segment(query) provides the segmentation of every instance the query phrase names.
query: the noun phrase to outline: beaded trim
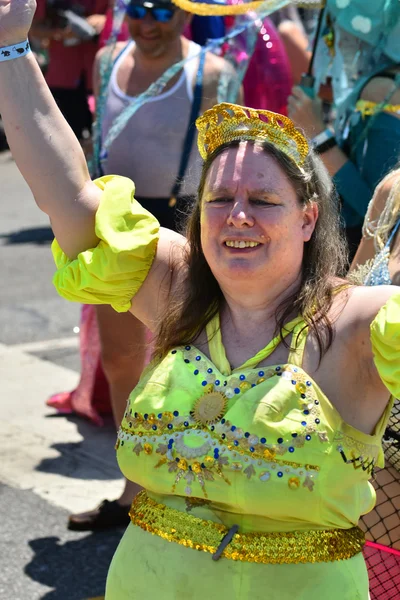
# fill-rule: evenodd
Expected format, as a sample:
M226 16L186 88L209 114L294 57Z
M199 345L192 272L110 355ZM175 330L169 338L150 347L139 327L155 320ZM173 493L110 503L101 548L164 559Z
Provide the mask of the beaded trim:
M267 564L292 564L326 562L349 559L362 551L365 540L364 533L357 527L349 529L317 530L306 531L262 533L255 532L234 534L231 541L221 552L221 556L228 559ZM148 497L144 490L134 498L129 514L133 524L170 542L174 542L189 548L215 554L228 530L223 524L209 520L205 520L156 502Z
M360 468L369 474L374 475L374 469L379 453L380 448L376 445L363 443L340 431L335 433L334 441L338 442L337 449L345 463L353 465L354 469L356 470Z
M154 468L166 467L171 474L175 474L174 482L171 488L171 493L175 492L177 485L182 479L186 484L184 491L187 496L192 495L192 485L196 480L199 484L205 498L208 498L206 482L221 478L226 484L232 485L227 472L235 472L242 473L249 480L256 476L261 482L269 482L273 476L282 481L286 480L289 489L296 491L302 486L312 492L319 469L317 465L305 464L281 459L274 450L265 447L263 437L258 445L265 449L261 451L249 451L248 445L255 442L258 437L245 434L238 447L233 444L224 445L210 433L201 430L181 432L162 436L158 438L129 431L121 426L117 439L116 449L128 442L132 444L132 452L138 456L143 452L148 455L157 454L161 457ZM195 448L186 444L188 435L196 442ZM296 439L293 440L292 452L296 444ZM226 421L223 425L230 427L230 423ZM238 435L242 435L243 431L238 429ZM303 440L300 445L305 445Z
M182 414L177 410L150 414L133 412L128 403L123 424L119 430L116 448L127 443L132 444L132 451L138 456L143 452L148 455L155 453L160 456L155 468L165 468L176 477L170 491L174 492L180 480L186 482L185 493L189 497L192 492L192 484L196 481L200 484L204 497L208 496L205 482L220 478L230 485L229 472L242 472L249 480L255 477L266 483L273 477L286 481L289 489L296 490L302 487L313 490L319 467L282 458L287 454L293 456L295 451L311 441L314 435L322 444L329 441L327 432L320 429L320 410L319 401L315 396L312 383L303 372L293 365L285 365L260 369L253 369L247 375L234 373L226 378L218 379L208 360L196 348L185 346L171 351L170 355L176 355L179 351L185 364L200 381L206 394L218 391L229 399L241 394L274 376L288 380L297 392L302 419L289 436L269 440L246 431L224 418L213 424L203 425L198 423L194 414Z

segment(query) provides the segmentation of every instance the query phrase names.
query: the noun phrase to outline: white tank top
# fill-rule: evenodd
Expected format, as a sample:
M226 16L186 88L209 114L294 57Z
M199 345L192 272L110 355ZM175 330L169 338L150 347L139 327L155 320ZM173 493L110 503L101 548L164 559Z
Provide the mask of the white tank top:
M115 174L130 177L135 183L137 196L148 198L170 198L178 172L193 100L193 90L199 63L198 58L186 62L179 79L174 86L164 93L152 98L138 109L120 134L109 147L106 161L103 167L105 174ZM104 140L115 118L122 112L132 99L119 88L117 81L117 74L121 64L134 45L133 40L125 48L114 65L110 79L102 126L102 139ZM195 195L200 178L202 161L198 151L196 134L179 196ZM190 41L188 58L197 54L201 47Z

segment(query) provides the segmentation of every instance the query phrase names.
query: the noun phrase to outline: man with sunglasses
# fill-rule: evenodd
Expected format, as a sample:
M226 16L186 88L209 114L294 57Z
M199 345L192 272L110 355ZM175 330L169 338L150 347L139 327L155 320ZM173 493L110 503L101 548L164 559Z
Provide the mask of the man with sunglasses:
M101 125L102 141L106 139L115 120L137 96L144 92L174 64L186 58L185 67L169 81L160 95L153 97L135 112L125 127L107 148L107 156L102 164L104 174L124 175L134 180L136 189L135 196L141 204L156 216L162 226L176 230L178 216L185 212L185 207L196 194L200 176L201 160L198 154L193 124L197 116L217 102L217 88L222 71L233 80L236 76L232 67L223 59L211 53L206 53L204 59L200 59L200 47L182 35L192 16L179 9L168 0L133 0L126 8L126 18L132 41L117 44L113 56L114 64L107 90L104 115ZM108 305L96 308L101 342L102 364L110 386L111 400L115 422L118 428L125 410L127 397L137 382L145 364L146 344L146 332L144 326L129 313L116 313ZM69 516L68 528L73 530L92 530L129 524L128 509L139 487L127 480L120 499L110 502L105 500L95 510ZM108 59L110 50L106 47L98 52L94 72L94 91L98 97L101 81L102 61Z

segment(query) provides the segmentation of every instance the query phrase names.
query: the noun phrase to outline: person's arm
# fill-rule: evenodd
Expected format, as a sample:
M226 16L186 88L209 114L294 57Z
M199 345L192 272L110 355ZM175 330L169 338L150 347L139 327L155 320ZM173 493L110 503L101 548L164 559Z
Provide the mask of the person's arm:
M80 252L97 244L97 238L94 231L94 218L102 192L91 182L82 150L78 141L56 105L33 55L29 54L24 57L0 63L0 110L10 148L17 165L32 191L39 208L49 215L54 232L62 248L71 259ZM0 36L0 46L4 46L20 41L27 36L27 27L25 32L18 33L3 42ZM2 17L0 12L0 27L2 24Z
M86 20L96 31L97 34L100 35L105 25L106 19L106 15L104 14L92 14L87 17Z
M333 179L336 189L342 200L363 218L373 191L357 167L337 145L319 155ZM311 139L326 129L321 116L319 99L313 100L299 87L294 87L288 101L288 115L294 122L296 126L304 130L305 134ZM399 143L400 129L398 119L394 118L392 131L371 130L368 135L368 142L369 154L373 150L381 166L393 164L393 148L397 147ZM376 102L382 102L384 98L388 96L388 90L382 86L375 86L375 78L361 93L361 99ZM400 101L400 90L396 90L389 101L395 103ZM389 86L393 87L393 81L384 78Z
M294 84L298 85L300 82L302 74L306 72L308 68L311 55L311 53L308 49L308 39L305 33L297 23L290 20L283 20L278 26L278 31L283 43L290 63L292 76Z
M321 104L319 99L311 99L299 86L295 86L292 91L291 95L288 99L288 116L294 122L296 126L302 129L307 137L311 139L326 129L326 126L323 121L321 110ZM323 153L321 157L330 175L333 176L349 161L346 155L336 146Z
M70 34L70 30L52 27L47 23L43 21L35 21L32 26L30 33L30 37L38 41L43 41L50 40L61 41L67 38Z
M222 74L236 84L237 74L234 67L229 61L217 56L211 52L207 52L203 80L203 98L201 108L201 114L219 102L223 102L227 99L218 96L220 79ZM243 87L240 85L235 103L239 104L243 104L244 100Z
M377 222L385 206L393 185L395 181L397 181L400 175L400 171L396 170L387 177L377 186L372 200L370 209L366 217L373 223ZM375 252L374 238L370 236L363 236L350 268L350 272L357 268L359 266L363 265L370 259L374 258Z
M374 241L373 237L363 235L360 243L351 265L349 272L350 273L354 271L359 267L366 264L367 261L374 258L375 252Z
M0 63L0 109L12 153L20 170L31 189L40 208L49 215L56 238L53 249L58 270L53 281L61 295L71 300L96 304L110 304L121 312L131 309L132 299L145 281L147 286L140 296L144 309L138 308L135 312L142 320L156 323L160 316L159 312L168 300L175 275L175 265L181 261L185 238L164 229L159 245L158 221L134 200L134 184L127 178L108 176L95 183L91 181L80 144L58 109L33 55L29 54L23 57ZM0 48L19 43L27 38L35 6L34 0L4 0L0 7Z
M36 0L36 11L34 15L33 22L29 33L31 38L33 38L39 42L51 40L62 41L72 37L73 35L69 27L61 28L52 26L49 22L47 14L47 9L46 0Z
M381 410L385 408L390 393L395 397L399 397L400 391L400 287L383 285L374 287L362 287L358 288L353 300L349 302L354 324L352 339L355 355L357 355L362 378L368 381L368 386L376 390L376 402L381 405Z

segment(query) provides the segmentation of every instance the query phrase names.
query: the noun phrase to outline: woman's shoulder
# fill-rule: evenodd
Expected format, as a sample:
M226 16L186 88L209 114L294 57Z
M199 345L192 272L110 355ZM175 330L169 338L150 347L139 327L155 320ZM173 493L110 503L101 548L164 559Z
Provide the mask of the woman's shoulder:
M341 368L349 368L353 375L353 384L357 385L360 391L365 390L373 399L373 411L378 405L383 409L387 403L387 389L395 398L400 392L400 364L398 358L400 354L400 287L385 285L373 287L359 286L352 286L346 290L347 297L343 303L341 312L335 323L334 353Z
M382 340L388 336L392 336L393 341L397 338L400 351L400 287L392 285L370 286L359 286L355 285L342 292L343 296L336 301L336 315L335 327L339 340L344 340L347 346L360 355L370 356L371 348L378 339ZM390 327L386 326L386 322L390 323Z

